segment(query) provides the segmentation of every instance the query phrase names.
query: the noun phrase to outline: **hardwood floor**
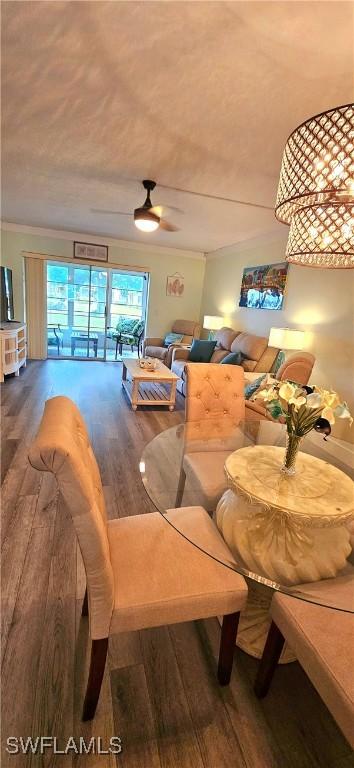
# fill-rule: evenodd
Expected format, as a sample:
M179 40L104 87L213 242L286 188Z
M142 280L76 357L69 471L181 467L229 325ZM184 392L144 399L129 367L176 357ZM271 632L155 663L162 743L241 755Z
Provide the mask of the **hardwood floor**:
M87 422L102 476L109 517L154 511L140 480L138 464L143 447L156 433L183 420L184 400L178 396L177 410L171 413L161 408L132 412L121 389L121 364L48 360L30 363L18 378L8 378L2 388L2 638L2 732L4 745L8 736L57 736L61 748L69 736L89 738L101 736L104 746L113 735L122 737L122 755L44 755L12 756L3 751L2 768L33 766L156 768L335 768L354 766L354 758L348 745L299 665L292 664L278 668L269 696L259 702L251 691L258 663L238 650L230 687L221 689L216 680L216 662L220 628L216 619L125 634L110 639L108 661L96 717L90 724L80 720L88 663L87 619L80 618L85 586L83 568L70 519L60 499L53 476L34 471L27 462L27 449L37 428L46 398L63 393L75 399Z

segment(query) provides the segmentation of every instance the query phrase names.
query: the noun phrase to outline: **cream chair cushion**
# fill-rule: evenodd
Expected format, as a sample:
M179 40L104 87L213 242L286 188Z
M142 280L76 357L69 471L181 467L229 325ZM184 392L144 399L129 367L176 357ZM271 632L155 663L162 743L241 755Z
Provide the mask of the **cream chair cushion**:
M272 618L284 636L312 682L353 748L354 742L354 614L327 608L292 597L276 594L273 599L271 609ZM301 592L319 595L322 591L324 601L333 599L335 605L339 590L343 600L354 612L354 578L348 576L323 581L315 584L301 585Z
M111 629L112 633L158 626L221 614L233 613L243 608L247 598L247 585L241 576L221 563L233 563L232 555L206 512L200 507L189 507L169 511L165 517L159 513L131 516L107 522L113 570L116 575L114 610ZM195 542L220 561L214 560L191 543Z
M188 490L197 493L196 497L208 512L214 512L222 495L227 488L227 481L224 468L226 459L228 458L231 452L230 450L221 451L195 452L187 453L184 458L183 466L189 481L189 486Z
M95 457L91 447L85 423L77 407L69 398L60 396L47 401L39 430L29 452L29 460L32 466L41 471L51 471L56 477L60 491L71 514L85 565L89 605L90 633L93 639L108 637L114 602L114 580L110 557L105 506L100 475Z

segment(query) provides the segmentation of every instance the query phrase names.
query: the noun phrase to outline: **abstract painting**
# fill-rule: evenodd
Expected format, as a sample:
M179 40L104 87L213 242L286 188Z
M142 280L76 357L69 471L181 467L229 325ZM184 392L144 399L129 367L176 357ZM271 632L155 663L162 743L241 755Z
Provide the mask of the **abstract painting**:
M285 262L275 264L244 268L243 273L239 303L239 307L244 307L258 309L281 310L283 306L289 264Z

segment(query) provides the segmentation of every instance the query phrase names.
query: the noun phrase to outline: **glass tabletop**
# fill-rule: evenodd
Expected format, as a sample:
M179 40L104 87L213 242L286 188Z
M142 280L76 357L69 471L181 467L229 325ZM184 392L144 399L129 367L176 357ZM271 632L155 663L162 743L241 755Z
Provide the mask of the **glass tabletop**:
M285 426L267 420L242 422L237 426L225 428L220 424L211 429L207 422L193 422L173 427L162 432L146 445L139 464L142 481L151 500L166 522L203 553L246 577L250 586L271 593L275 590L312 603L354 613L354 469L353 464L354 446L331 436L327 438L313 431L302 440L295 475L290 478L280 471L287 441ZM191 514L173 510L201 505L208 511L217 535L211 536L206 526L194 527Z

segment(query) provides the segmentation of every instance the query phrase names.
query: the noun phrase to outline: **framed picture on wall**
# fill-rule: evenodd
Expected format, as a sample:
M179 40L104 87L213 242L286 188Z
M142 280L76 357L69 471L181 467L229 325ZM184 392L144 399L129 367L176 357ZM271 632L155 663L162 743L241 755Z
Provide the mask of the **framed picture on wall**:
M280 310L283 308L289 264L285 262L244 268L240 291L239 306L249 308L257 309Z
M184 277L179 273L177 272L172 275L167 276L166 291L166 296L176 297L180 297L183 295L185 286L184 281Z
M91 260L103 262L108 262L108 246L74 241L74 258L84 260Z

